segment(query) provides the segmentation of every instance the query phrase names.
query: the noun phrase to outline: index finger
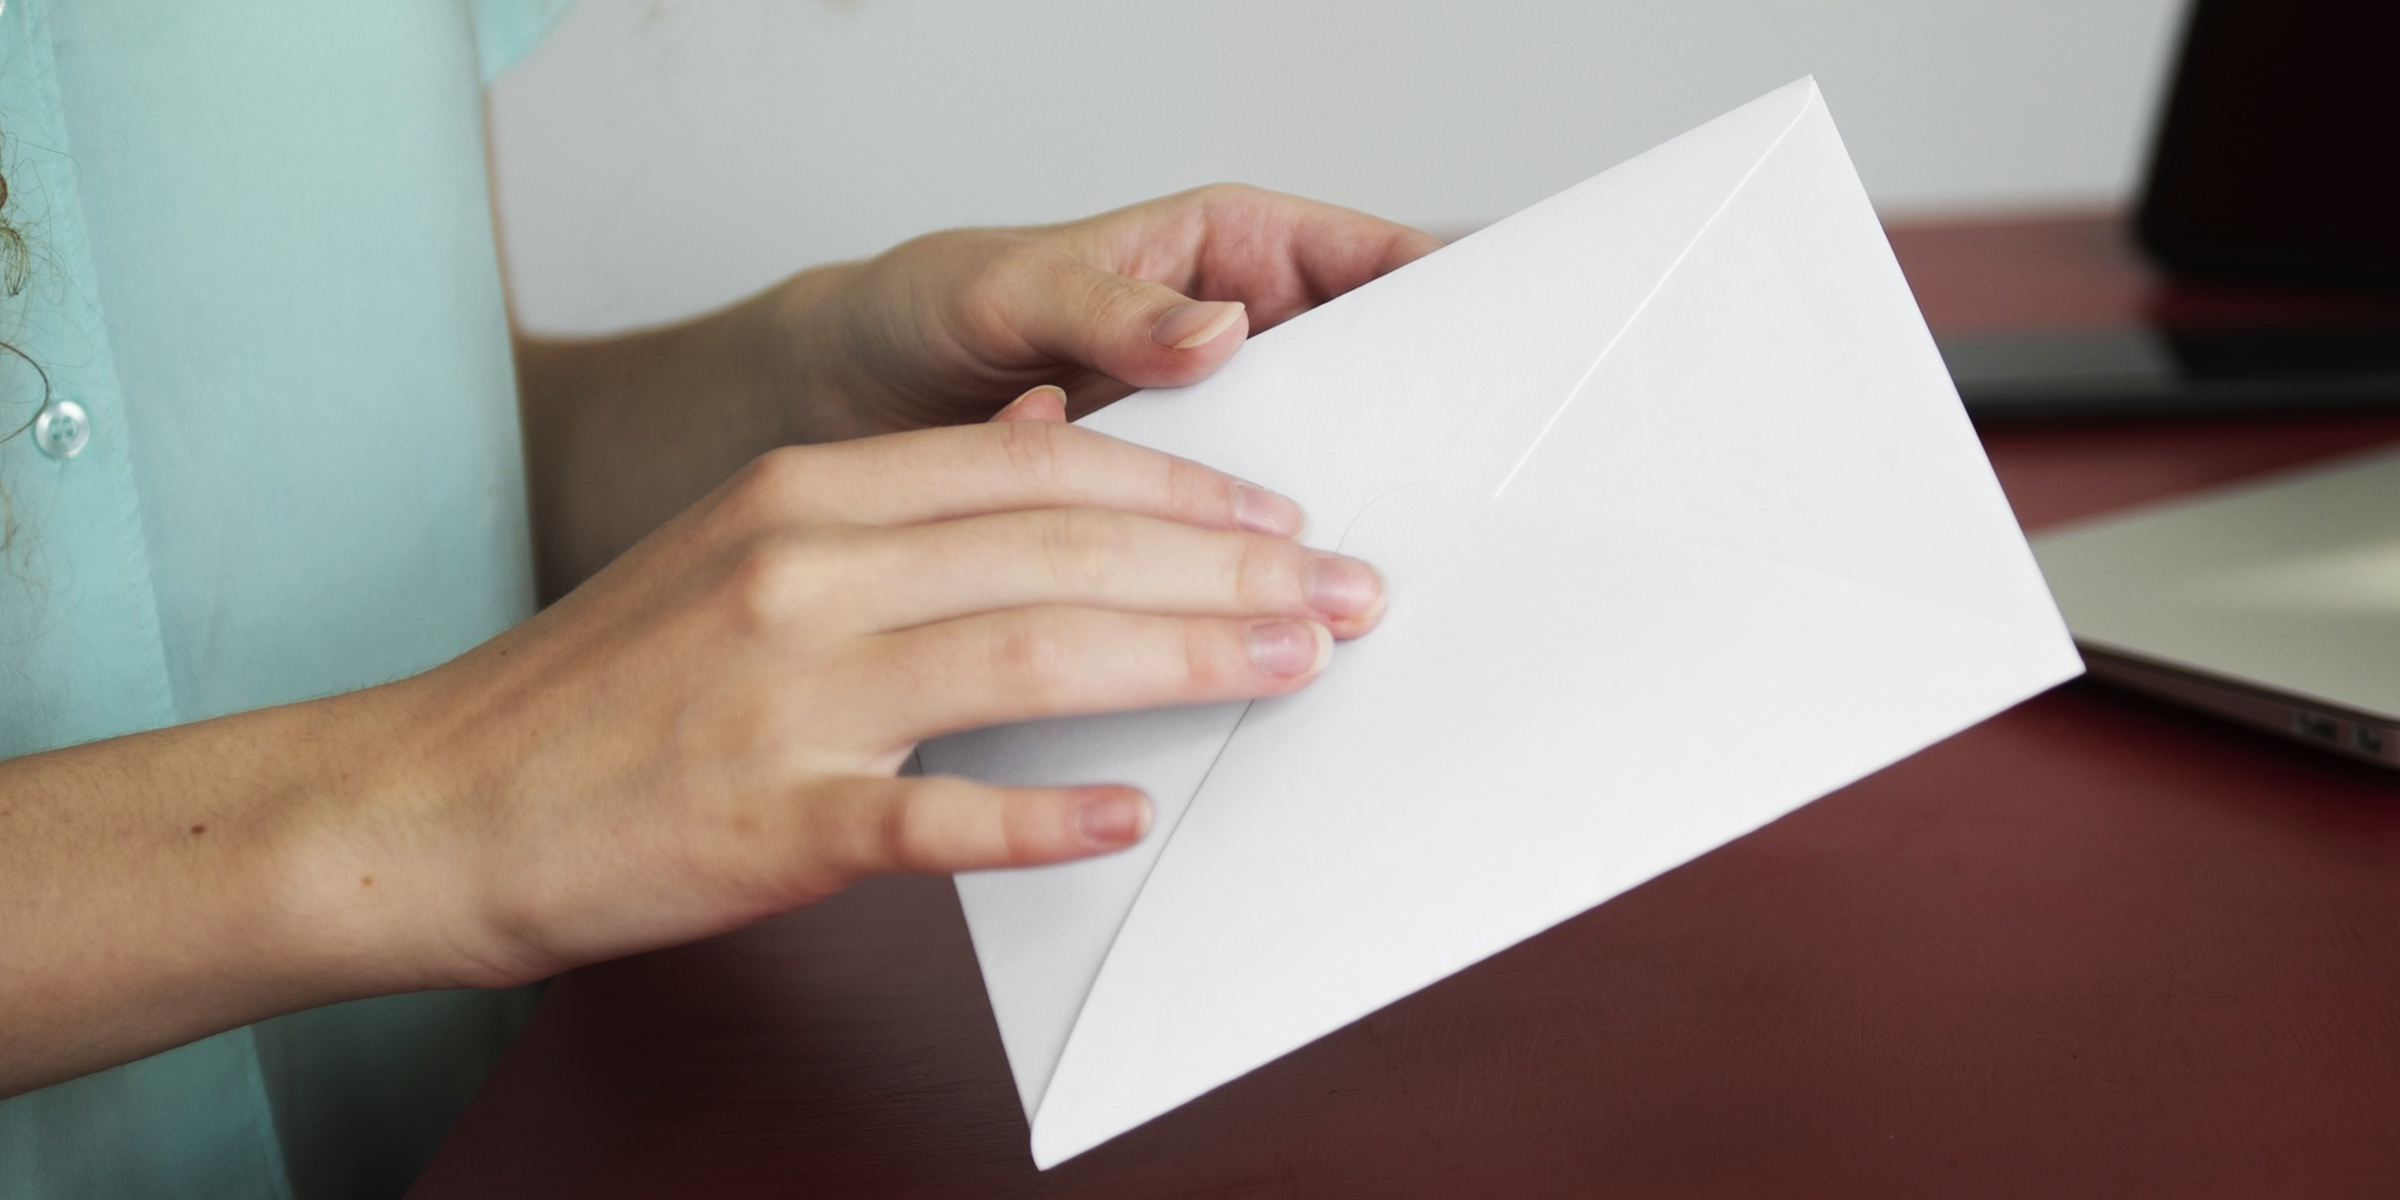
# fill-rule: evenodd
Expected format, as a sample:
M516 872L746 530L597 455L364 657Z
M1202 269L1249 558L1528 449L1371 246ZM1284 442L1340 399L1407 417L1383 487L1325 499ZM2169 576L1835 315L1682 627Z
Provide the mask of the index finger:
M1299 506L1287 497L1200 464L1060 422L1027 420L941 428L769 452L754 465L760 487L742 490L787 513L873 525L905 525L1011 511L1074 507L1113 509L1213 529L1236 529L1288 538L1298 536L1305 522Z

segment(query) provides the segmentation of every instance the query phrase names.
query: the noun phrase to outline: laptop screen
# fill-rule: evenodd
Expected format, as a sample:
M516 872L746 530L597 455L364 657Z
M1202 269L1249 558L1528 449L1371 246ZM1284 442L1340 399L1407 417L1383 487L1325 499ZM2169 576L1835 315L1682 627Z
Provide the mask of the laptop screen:
M2155 149L2138 220L2142 243L2157 259L2177 272L2333 280L2400 286L2400 4L2385 0L2196 0L2187 26L2180 64Z

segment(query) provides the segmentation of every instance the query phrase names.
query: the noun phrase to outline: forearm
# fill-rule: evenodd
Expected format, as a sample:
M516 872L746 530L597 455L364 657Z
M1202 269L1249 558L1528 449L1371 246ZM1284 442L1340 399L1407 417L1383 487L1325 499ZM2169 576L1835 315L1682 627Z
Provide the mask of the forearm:
M396 909L430 915L443 903L438 885L387 865L399 857L390 837L360 835L366 814L390 809L396 771L388 753L368 753L374 728L390 724L390 698L379 691L280 708L0 762L0 1096L41 1086L275 1014L336 1000L449 983L422 947L388 929Z
M814 303L848 267L810 271L741 304L680 324L605 339L555 340L520 336L517 349L539 574L546 599L563 594L765 450L786 444L835 440L859 434L806 378L807 350L793 344L794 330L808 324L793 311Z

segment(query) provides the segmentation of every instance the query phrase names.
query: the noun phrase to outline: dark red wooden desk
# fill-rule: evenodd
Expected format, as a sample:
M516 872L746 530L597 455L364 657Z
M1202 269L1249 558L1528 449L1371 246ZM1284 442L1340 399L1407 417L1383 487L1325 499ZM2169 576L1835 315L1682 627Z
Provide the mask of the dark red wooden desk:
M578 971L562 979L417 1189L423 1198L644 1195L1221 1197L1688 1196L2384 1196L2400 1192L2400 778L2079 683L2025 704L1043 1175L1031 1168L1018 1104L947 880L888 880L720 940ZM2031 527L2400 437L2400 415L1997 429L1986 440L2021 516ZM2133 313L2152 296L2095 221L1904 231L1897 241L1938 325L2035 323L2045 288L2086 322Z

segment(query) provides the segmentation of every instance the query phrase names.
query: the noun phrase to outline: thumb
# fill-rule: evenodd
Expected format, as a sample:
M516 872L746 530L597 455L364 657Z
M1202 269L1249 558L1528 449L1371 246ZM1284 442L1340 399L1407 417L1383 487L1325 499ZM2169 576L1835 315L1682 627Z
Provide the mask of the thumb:
M1067 397L1064 390L1054 385L1041 385L1029 390L1002 408L989 419L991 423L1022 421L1065 422Z
M1216 370L1238 349L1248 332L1247 312L1241 302L1193 300L1161 284L1120 275L1090 266L1063 252L1015 258L1012 276L999 286L1003 315L1034 350L1051 358L1083 367L1135 387L1177 386L1195 382Z
M1141 839L1151 824L1151 806L1141 791L1116 785L1051 788L989 786L958 778L938 777L854 777L827 782L804 795L806 843L801 849L813 876L830 879L835 887L872 875L902 872L951 872L1061 862L1120 849Z

